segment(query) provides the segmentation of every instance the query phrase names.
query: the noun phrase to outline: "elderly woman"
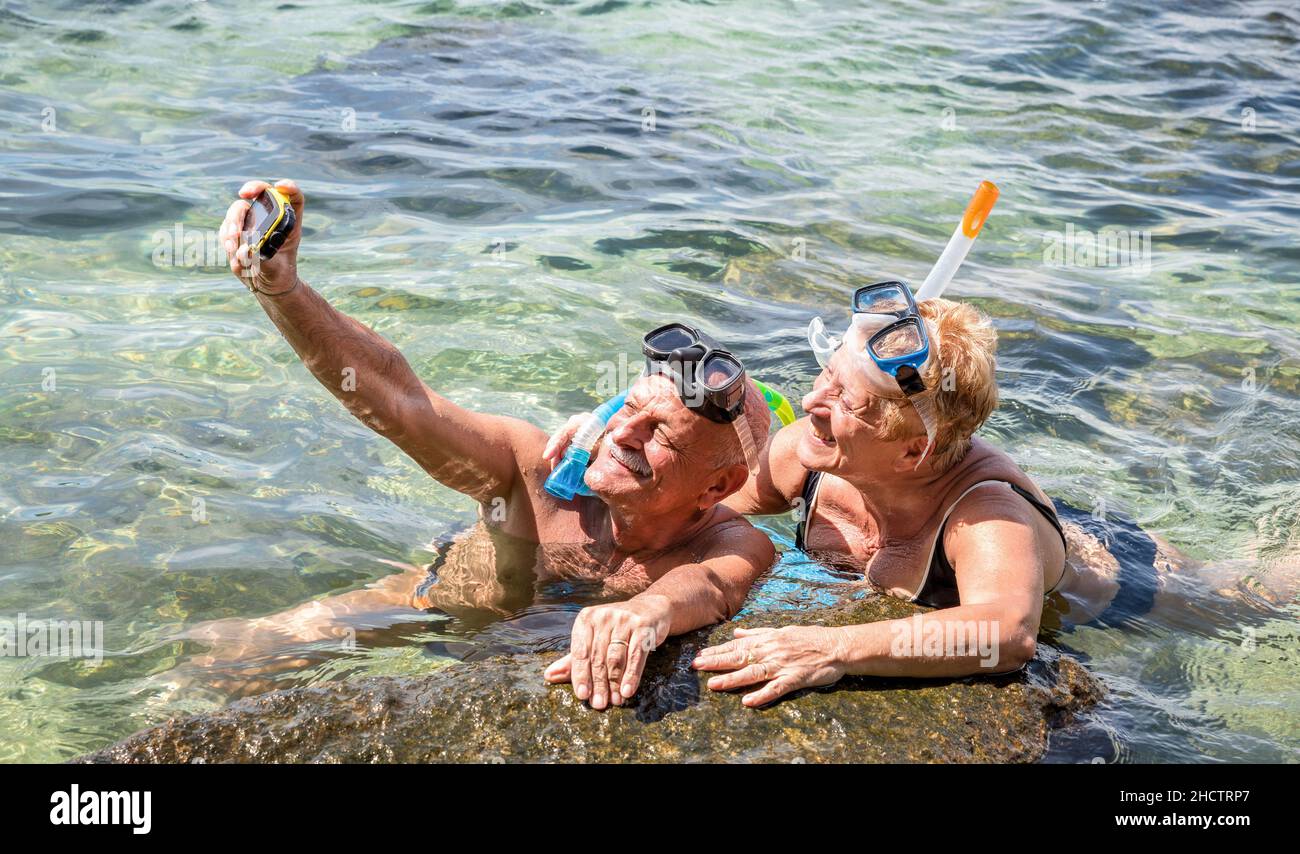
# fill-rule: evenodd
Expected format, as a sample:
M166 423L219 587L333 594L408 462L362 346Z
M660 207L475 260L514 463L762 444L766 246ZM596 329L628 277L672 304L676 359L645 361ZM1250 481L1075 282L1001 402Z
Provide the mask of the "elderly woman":
M855 321L802 402L807 416L781 430L770 442L762 469L728 503L746 514L769 514L794 509L800 513L797 545L825 561L858 569L873 586L934 609L917 618L836 628L805 626L737 631L734 641L703 650L693 664L698 670L727 671L708 680L711 690L761 686L743 696L744 704L757 707L799 688L831 684L846 674L933 677L1014 670L1033 657L1046 596L1059 591L1068 616L1077 621L1094 618L1115 602L1119 583L1104 561L1067 560L1067 536L1051 501L1007 455L973 435L997 406L995 371L996 334L987 316L968 305L937 298L911 307L923 325L929 350L918 366L902 364L869 344L897 319L872 313L861 288L855 298ZM1075 525L1070 539L1097 544Z
M733 641L701 651L693 663L697 670L720 672L707 682L713 690L751 689L741 701L758 707L799 688L831 684L845 675L944 677L1015 670L1033 657L1046 596L1053 594L1067 619L1082 623L1112 608L1136 604L1117 596L1116 562L1095 559L1101 545L1075 525L1063 526L1051 501L1007 455L973 435L996 407L995 357L996 333L988 318L972 306L939 298L916 304L903 284L890 291L880 285L859 289L854 298L854 321L838 347L822 342L818 359L825 367L802 404L807 416L783 428L768 442L757 474L726 503L746 515L797 512L797 545L822 561L859 572L874 587L934 609L916 618L842 627L797 626L736 631ZM1149 560L1142 537L1129 537L1141 560ZM1138 600L1153 596L1153 583L1133 592Z

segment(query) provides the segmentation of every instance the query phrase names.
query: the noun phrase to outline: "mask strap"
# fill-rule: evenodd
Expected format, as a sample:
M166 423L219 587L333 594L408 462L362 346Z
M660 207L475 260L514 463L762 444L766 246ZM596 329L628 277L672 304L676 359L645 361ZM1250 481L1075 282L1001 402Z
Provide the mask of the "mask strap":
M906 397L912 404L922 421L925 428L928 441L924 451L914 468L918 468L935 448L936 425L938 417L934 409L933 400L934 388L916 395ZM893 316L880 315L860 312L854 315L850 324L850 331L855 325L868 326L881 326L894 320ZM873 369L882 374L868 355L862 355L863 367L869 371ZM932 349L928 361L917 369L923 372L926 366L937 357L937 349ZM935 340L928 322L926 332L931 341Z
M930 391L907 398L916 410L922 421L926 431L928 442L924 451L913 470L917 469L928 457L935 447L935 424L937 418L933 408L933 402Z
M809 324L807 334L809 344L820 367L824 369L828 367L831 357L840 344L840 340L826 334L824 321L819 316L812 318Z
M758 456L753 437L743 410L731 423L736 433L746 461L746 465L751 475L757 475L759 468Z
M820 366L824 369L828 367L831 356L842 343L842 339L827 335L824 323L820 317L813 317L808 326L808 341ZM935 448L935 425L937 416L933 408L932 389L921 394L905 398L912 403L924 425L928 441L926 448L914 469L918 468ZM852 331L854 327L893 321L895 317L859 312L854 315L846 332ZM864 370L883 374L866 354L858 354ZM745 440L742 435L741 442L744 447ZM751 465L751 472L756 470ZM935 355L932 351L931 358Z

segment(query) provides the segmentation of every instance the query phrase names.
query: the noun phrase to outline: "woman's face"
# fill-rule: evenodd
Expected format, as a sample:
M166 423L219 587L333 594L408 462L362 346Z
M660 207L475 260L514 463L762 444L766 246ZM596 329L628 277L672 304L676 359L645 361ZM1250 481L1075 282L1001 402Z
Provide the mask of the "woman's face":
M805 468L833 473L846 477L894 470L908 440L887 442L879 438L882 416L876 402L881 398L903 399L902 391L895 386L892 390L886 387L894 381L881 372L864 370L859 356L854 353L852 341L847 341L832 357L827 368L816 379L813 389L803 400L803 408L809 415L809 426L795 451L800 462ZM908 406L905 410L910 421L915 420L911 433L924 429L917 414Z

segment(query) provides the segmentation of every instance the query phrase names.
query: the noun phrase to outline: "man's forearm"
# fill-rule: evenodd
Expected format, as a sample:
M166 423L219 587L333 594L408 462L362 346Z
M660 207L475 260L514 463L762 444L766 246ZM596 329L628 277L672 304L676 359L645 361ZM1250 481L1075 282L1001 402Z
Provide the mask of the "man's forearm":
M670 626L668 634L673 636L729 619L739 608L739 602L743 601L744 593L730 590L723 580L705 567L698 564L676 568L663 576L634 598L655 605L665 613Z
M365 325L337 310L300 279L297 286L285 294L274 296L259 293L257 297L264 310L314 376L361 421L381 434L388 435L397 425L397 411L404 398L417 392L421 383L397 348Z
M280 181L274 188L262 181L249 181L240 190L240 199L230 205L220 231L232 273L254 292L264 310L315 377L361 421L399 447L435 479L482 502L510 494L519 479L521 458L531 463L539 456L544 439L539 429L517 419L479 415L436 394L423 383L394 345L361 323L336 310L296 276L305 198L293 181ZM273 190L288 201L299 215L277 254L263 262L243 240L243 227L254 198ZM521 529L527 530L531 517L515 515Z
M292 289L280 295L257 294L260 304L314 376L363 423L397 445L435 479L482 502L507 494L518 474L516 439L526 430L541 436L536 427L509 419L478 415L455 405L426 387L395 346L371 329L331 307L327 301L300 280Z

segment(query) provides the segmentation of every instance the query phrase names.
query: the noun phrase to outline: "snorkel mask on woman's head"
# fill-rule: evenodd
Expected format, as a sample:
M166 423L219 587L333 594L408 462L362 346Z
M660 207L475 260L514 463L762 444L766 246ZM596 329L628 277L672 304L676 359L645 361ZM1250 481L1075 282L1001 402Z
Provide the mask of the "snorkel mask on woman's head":
M917 465L924 461L935 445L935 422L932 395L928 394L922 376L931 354L929 333L908 286L901 281L885 281L857 288L852 299L853 318L843 337L837 340L826 334L824 324L820 317L813 318L808 329L809 342L820 365L826 369L834 352L843 344L849 344L849 350L875 396L890 399L899 399L897 391L914 406L925 428L929 442Z
M933 408L933 390L927 392L920 377L930 354L928 329L916 309L916 300L903 282L891 281L866 286L855 291L853 302L854 317L845 338L856 330L863 332L865 340L853 342L852 350L874 389L889 385L883 374L890 376L917 411L926 429L929 442L918 466L934 447L936 415ZM961 221L916 296L923 301L941 296L972 247L999 196L998 188L990 181L982 181L968 203ZM816 316L808 327L809 342L820 365L825 369L842 341L826 335L824 323Z

